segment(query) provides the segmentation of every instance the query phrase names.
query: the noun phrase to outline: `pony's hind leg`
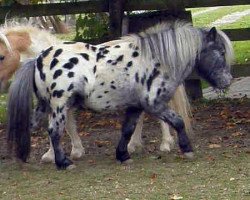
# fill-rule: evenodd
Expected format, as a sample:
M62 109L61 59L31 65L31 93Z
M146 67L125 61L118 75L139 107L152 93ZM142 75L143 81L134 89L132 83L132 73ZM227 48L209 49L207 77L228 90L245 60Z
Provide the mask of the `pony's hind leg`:
M162 134L162 141L160 146L160 150L166 152L170 152L171 149L174 145L174 140L171 134L170 133L170 128L168 124L161 120L160 121L161 128Z
M191 158L193 157L193 150L189 139L186 133L185 129L185 125L183 119L172 110L166 107L163 102L163 104L159 104L155 105L151 108L147 108L147 111L151 114L157 117L162 120L166 123L168 123L176 130L178 138L179 146L181 150L184 154L186 157Z
M68 168L73 164L72 161L67 158L64 152L60 141L63 134L67 118L67 108L64 106L60 107L58 106L57 108L52 110L52 116L50 116L49 124L49 128L48 131L51 141L54 150L55 158L55 162L58 169L64 169Z
M75 120L73 110L69 109L71 110L68 110L67 117L66 126L66 130L71 139L72 149L70 156L71 159L77 159L81 158L84 153L85 155L85 150L83 146L82 145L81 140L77 132L77 129Z
M128 145L128 151L129 153L133 153L137 147L142 147L142 139L141 132L142 134L143 121L145 113L142 113L139 118L138 123L137 122L136 127L134 133L133 133Z
M142 109L137 108L133 107L129 107L126 112L125 120L122 127L122 133L121 138L118 145L116 149L116 159L122 162L124 162L130 160L130 156L128 152L127 146L135 129L137 122L138 119L142 111Z

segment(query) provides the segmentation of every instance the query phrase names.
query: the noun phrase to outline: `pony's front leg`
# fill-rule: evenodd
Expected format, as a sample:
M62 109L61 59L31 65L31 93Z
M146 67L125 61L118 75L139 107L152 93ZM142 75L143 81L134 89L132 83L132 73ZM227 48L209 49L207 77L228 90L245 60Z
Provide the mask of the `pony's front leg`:
M137 108L133 107L129 107L126 112L125 120L122 127L122 133L121 138L117 147L116 152L116 159L122 162L128 161L130 160L130 156L128 152L127 146L135 129L137 122L138 119L142 111L142 109Z
M174 140L171 134L170 133L170 128L168 124L161 120L160 121L161 128L162 134L162 141L160 146L160 150L166 152L170 152L171 149L174 145Z
M72 162L72 161L67 158L64 152L60 141L62 136L64 132L65 124L67 119L66 118L67 114L65 106L61 106L63 107L57 107L57 109L54 109L53 112L52 116L50 116L48 132L53 146L55 157L55 162L58 169L65 169L71 167L73 163Z
M136 127L134 133L133 133L128 145L128 151L129 153L133 153L137 147L142 147L142 139L141 132L142 134L143 121L145 113L142 113L139 118L138 123L137 122Z
M193 156L193 150L189 139L186 133L185 129L185 125L183 119L172 110L168 108L163 104L156 104L151 108L146 110L150 111L149 112L165 122L166 123L168 123L177 131L179 146L181 150L187 158L192 158Z
M71 159L77 159L81 158L84 153L85 155L85 150L83 146L82 145L81 140L77 132L76 122L74 116L73 110L69 109L71 110L68 110L67 117L66 126L66 130L71 139L72 149L70 156Z

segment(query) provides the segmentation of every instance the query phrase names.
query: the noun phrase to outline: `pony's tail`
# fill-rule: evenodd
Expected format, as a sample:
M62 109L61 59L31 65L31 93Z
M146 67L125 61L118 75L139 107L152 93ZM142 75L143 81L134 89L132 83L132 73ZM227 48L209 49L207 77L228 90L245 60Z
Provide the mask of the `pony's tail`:
M192 134L193 133L192 122L191 124L192 119L192 115L191 108L187 95L185 89L183 85L180 85L177 89L173 97L169 103L170 107L171 107L183 118L188 134Z
M17 72L15 76L15 79L10 86L8 102L8 118L7 129L8 145L11 151L14 147L16 151L16 156L24 162L26 162L30 152L31 141L30 134L30 124L32 104L32 98L34 86L34 78L35 62L35 58L24 63Z

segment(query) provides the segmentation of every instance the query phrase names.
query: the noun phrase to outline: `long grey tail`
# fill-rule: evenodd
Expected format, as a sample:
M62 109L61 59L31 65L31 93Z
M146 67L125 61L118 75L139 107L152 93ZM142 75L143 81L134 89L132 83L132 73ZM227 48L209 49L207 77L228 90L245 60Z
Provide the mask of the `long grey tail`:
M35 59L25 61L15 75L15 79L10 86L8 102L8 117L7 130L8 142L10 150L13 150L14 147L16 151L16 156L23 161L26 162L30 152L31 141L30 132L30 126L32 103L32 98L34 87L34 77L35 63Z

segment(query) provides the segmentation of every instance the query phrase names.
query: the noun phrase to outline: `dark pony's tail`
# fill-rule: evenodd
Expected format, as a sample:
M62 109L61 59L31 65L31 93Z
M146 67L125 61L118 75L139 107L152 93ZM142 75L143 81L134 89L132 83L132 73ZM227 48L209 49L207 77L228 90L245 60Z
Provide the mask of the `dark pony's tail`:
M23 161L26 162L30 152L31 143L30 130L30 126L32 103L32 98L34 86L34 77L35 63L36 59L32 59L22 64L22 65L15 75L15 79L10 86L8 102L8 121L7 125L8 145L11 151L15 147L16 152L16 156Z

